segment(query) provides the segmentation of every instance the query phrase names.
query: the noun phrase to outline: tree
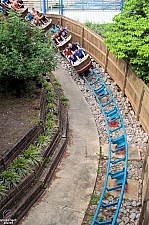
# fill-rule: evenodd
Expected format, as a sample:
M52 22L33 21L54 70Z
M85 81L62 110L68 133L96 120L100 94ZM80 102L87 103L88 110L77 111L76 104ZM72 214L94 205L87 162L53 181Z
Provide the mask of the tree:
M149 0L126 0L121 14L116 15L113 19L114 23L108 25L110 31L105 34L105 43L110 51L114 53L116 57L120 58L124 58L128 60L133 69L138 75L141 78L149 85L149 76L148 72L149 68Z
M0 84L5 87L5 89L13 88L18 87L22 88L29 80L39 80L41 74L46 72L50 72L55 69L57 63L57 59L54 51L54 47L50 39L45 36L42 30L30 25L29 23L22 18L12 12L11 12L8 17L1 17L0 24L0 67Z

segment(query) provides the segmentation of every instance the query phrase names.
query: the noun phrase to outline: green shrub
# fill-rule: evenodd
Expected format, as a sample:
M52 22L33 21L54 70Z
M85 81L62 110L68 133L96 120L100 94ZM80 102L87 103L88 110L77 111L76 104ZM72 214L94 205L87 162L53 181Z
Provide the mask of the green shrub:
M48 120L48 122L47 120L45 124L46 128L47 129L55 129L56 127L56 125L54 121L52 120Z
M53 111L52 112L56 110L56 108L55 104L51 103L48 103L47 108L48 113L49 112Z
M55 104L56 102L55 98L50 96L48 98L48 102L53 103Z
M86 26L96 33L100 35L100 36L104 38L105 36L105 34L108 30L109 32L109 26L108 25L110 24L106 23L108 24L98 24L90 22L85 22L85 26Z
M46 73L47 71L51 71L55 69L58 62L57 57L53 48L53 44L51 39L46 38L44 34L41 29L37 29L36 27L31 27L29 23L24 22L24 20L14 12L10 12L9 17L4 17L1 19L0 30L0 63L1 67L0 74L1 86L2 84L7 91L11 90L12 93L17 94L28 85L28 81L33 80L35 81L39 79L39 74Z
M49 97L54 97L55 95L55 93L51 91L52 92L49 91L47 95L49 99Z
M52 87L50 85L46 87L46 91L49 92L53 91L52 90Z
M68 98L64 95L62 95L61 100L62 104L65 106L69 105L68 104Z
M41 136L38 136L37 140L36 138L37 147L43 147L47 145L48 143L48 137L43 135L39 135ZM37 151L36 150L36 152L37 152Z
M46 88L50 87L49 86L49 84L46 80L43 82L43 86Z
M39 148L33 145L30 145L28 149L26 149L23 153L24 158L28 160L30 164L34 165L32 164L37 164L41 162L42 160L42 158L40 154ZM39 142L41 141L40 139Z
M124 6L122 12L118 14L113 17L113 22L109 26L109 31L105 33L105 37L104 42L107 46L109 51L113 52L116 57L120 59L124 59L127 60L133 71L149 86L149 49L148 51L149 41L149 1L145 0L142 1L132 0L130 1L125 1Z
M0 182L0 201L5 195L6 197L6 189L2 182Z
M27 174L29 173L31 169L31 165L30 162L21 156L18 156L13 162L11 165L11 169L14 171L22 178Z
M61 101L68 101L68 99L64 94L61 98Z
M52 113L48 113L47 116L47 120L51 120L55 121L56 120L56 116Z
M7 189L13 188L17 186L17 185L21 180L21 176L20 176L13 170L6 170L2 172L0 176L0 180L2 183L6 188Z

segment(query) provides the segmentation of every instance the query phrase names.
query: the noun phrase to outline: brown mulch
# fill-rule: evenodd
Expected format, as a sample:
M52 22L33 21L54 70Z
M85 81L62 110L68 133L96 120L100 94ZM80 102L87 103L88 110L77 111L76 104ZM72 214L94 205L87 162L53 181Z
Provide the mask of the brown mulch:
M41 89L37 88L31 93L26 95L19 98L16 97L11 95L4 95L0 94L0 155L2 156L6 150L7 150L11 148L32 128L34 124L36 124L39 118L39 114L40 94Z

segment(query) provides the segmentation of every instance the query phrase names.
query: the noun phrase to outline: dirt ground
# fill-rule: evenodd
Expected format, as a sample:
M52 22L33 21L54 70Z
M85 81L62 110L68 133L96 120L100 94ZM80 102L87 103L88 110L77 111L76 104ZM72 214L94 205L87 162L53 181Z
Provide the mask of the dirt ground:
M12 148L14 144L18 142L20 138L24 136L37 121L39 118L39 114L40 94L41 89L35 89L37 90L33 92L22 97L18 98L14 96L5 96L0 94L0 156L2 156L4 152L8 149Z

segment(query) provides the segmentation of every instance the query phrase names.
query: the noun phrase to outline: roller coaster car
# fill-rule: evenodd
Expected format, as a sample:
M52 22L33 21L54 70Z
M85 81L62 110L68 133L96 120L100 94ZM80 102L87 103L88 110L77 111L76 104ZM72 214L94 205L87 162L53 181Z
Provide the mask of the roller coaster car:
M7 6L8 5L4 3L0 3L0 7L1 6L4 13L9 14L10 8L11 7Z
M82 58L81 61L79 61L73 65L73 66L77 72L78 74L82 74L89 70L92 66L92 62L90 57L88 53L87 55L84 55L86 56Z
M79 61L73 65L73 66L77 72L78 74L82 74L88 71L92 66L92 62L90 57L88 53L87 55L84 55L86 56L82 58L81 61ZM67 58L68 59L65 55L65 50L67 46L68 48L68 43L73 42L71 41L72 37L71 34L66 40L62 42L58 45L57 46L58 50L59 49L63 56ZM79 46L79 43L78 44Z
M25 8L22 12L21 10L21 15L24 19L25 17L26 16L28 12L28 8ZM17 13L18 13L18 12L17 11Z
M4 13L9 14L10 10L14 11L16 13L21 15L21 17L25 18L25 16L26 16L28 12L28 8L26 8L23 10L17 11L13 9L13 8L8 5L4 3L0 3L0 7L1 6Z
M43 32L47 32L52 26L51 20L50 22L47 23L41 28L45 31Z
M67 47L69 42L71 42L72 36L71 35L67 37L64 41L60 42L59 46L58 44L57 47L60 51L60 52L64 51L66 47Z

